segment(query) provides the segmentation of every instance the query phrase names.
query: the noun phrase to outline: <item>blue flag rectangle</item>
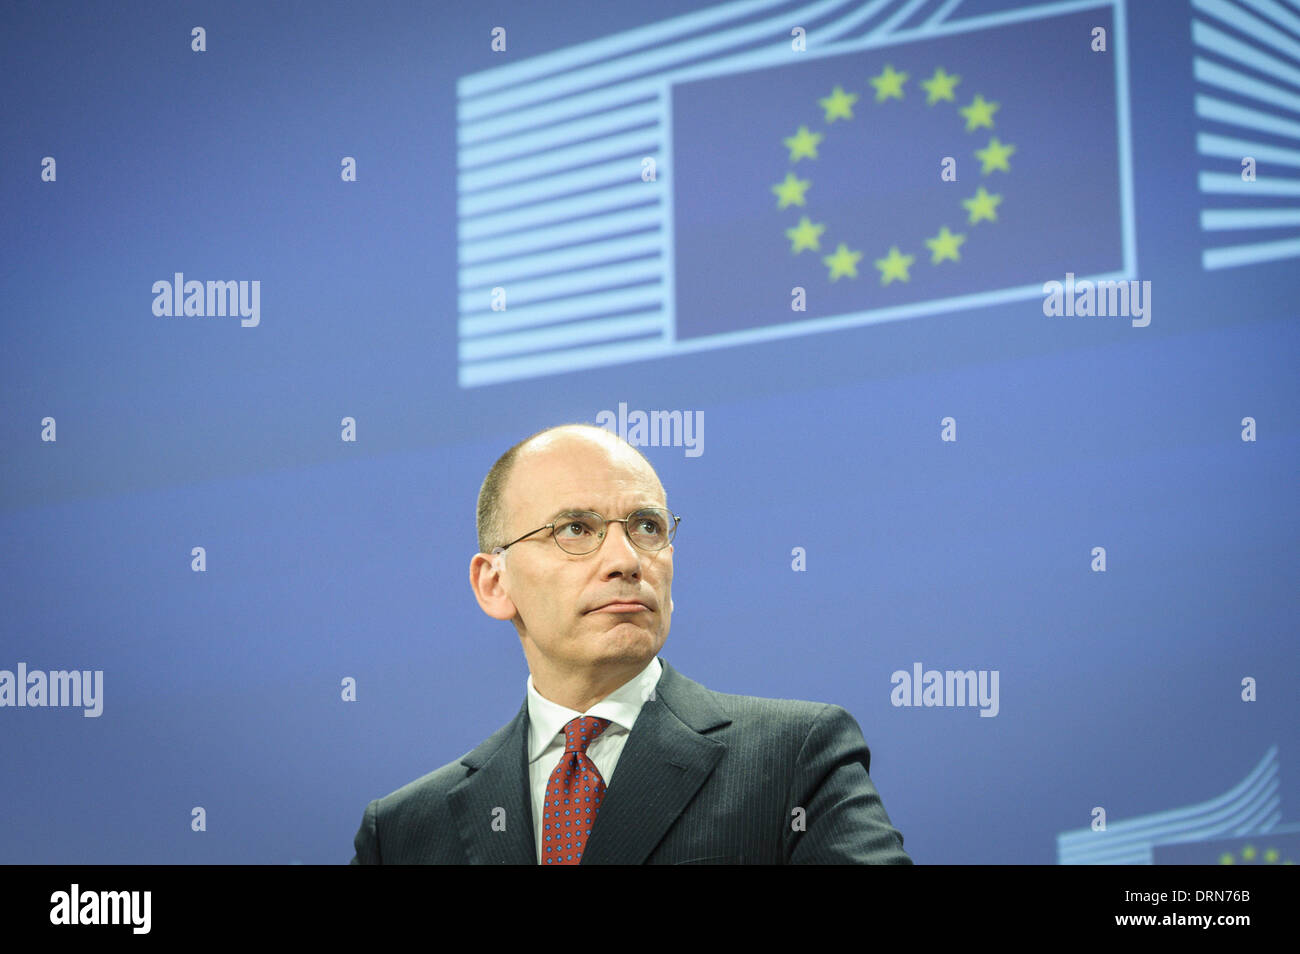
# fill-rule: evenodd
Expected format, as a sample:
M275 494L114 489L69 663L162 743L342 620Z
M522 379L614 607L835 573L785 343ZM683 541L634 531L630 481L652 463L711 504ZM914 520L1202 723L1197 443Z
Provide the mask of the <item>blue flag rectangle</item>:
M677 342L838 316L895 317L953 310L1003 298L1028 297L1046 281L1126 271L1122 143L1113 8L1106 5L1075 12L918 33L835 55L815 56L816 37L786 65L676 84L672 93L675 330ZM792 288L806 291L806 311L791 311Z

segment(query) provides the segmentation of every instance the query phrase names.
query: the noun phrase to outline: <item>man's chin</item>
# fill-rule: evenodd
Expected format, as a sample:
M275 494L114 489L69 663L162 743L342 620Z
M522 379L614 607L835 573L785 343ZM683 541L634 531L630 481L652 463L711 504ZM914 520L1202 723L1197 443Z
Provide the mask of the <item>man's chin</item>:
M650 658L657 654L664 641L657 631L630 620L625 620L606 627L594 634L594 644L593 649L598 656L608 657L612 656L623 659L643 658L648 662Z

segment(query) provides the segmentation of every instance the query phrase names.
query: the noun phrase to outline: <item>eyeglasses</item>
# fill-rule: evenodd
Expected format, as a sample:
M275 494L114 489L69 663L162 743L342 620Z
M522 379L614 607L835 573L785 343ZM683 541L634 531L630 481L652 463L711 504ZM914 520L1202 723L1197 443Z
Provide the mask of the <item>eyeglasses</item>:
M649 551L662 550L673 541L681 517L659 508L646 508L635 511L626 518L607 520L597 513L585 511L567 511L557 516L553 522L528 533L505 545L494 548L492 554L499 554L515 544L543 530L552 530L551 536L562 551L575 555L589 554L599 548L605 536L608 523L623 523L627 536L638 548Z

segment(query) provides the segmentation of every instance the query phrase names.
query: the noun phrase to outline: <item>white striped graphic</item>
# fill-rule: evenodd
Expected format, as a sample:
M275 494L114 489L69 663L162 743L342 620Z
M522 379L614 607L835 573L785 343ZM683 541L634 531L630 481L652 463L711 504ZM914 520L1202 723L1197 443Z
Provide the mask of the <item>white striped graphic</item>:
M1126 820L1108 821L1104 832L1085 828L1064 832L1057 836L1058 864L1152 864L1155 846L1214 840L1221 838L1266 834L1276 829L1281 820L1278 748L1273 745L1247 777L1223 795L1201 803Z
M1193 77L1213 93L1197 93L1194 102L1195 114L1205 124L1197 136L1196 151L1205 161L1198 176L1198 188L1206 200L1199 219L1203 233L1258 232L1257 240L1223 244L1214 243L1202 251L1202 266L1207 270L1250 265L1300 256L1300 174L1294 171L1300 169L1300 17L1271 0L1191 0L1192 9L1211 20L1192 19L1192 40L1199 53L1193 60ZM1254 159L1254 179L1243 179L1244 161Z

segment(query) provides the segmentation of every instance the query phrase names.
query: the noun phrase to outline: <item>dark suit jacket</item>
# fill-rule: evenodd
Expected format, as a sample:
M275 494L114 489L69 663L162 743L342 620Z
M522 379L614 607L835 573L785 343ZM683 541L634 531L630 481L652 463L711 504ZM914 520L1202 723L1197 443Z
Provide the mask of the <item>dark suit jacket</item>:
M661 658L663 672L653 697L646 701L622 750L580 863L586 864L756 863L911 863L868 774L870 753L855 719L839 705L716 693L678 673ZM528 715L526 702L514 719L467 755L367 805L355 839L353 864L537 864L527 761Z

